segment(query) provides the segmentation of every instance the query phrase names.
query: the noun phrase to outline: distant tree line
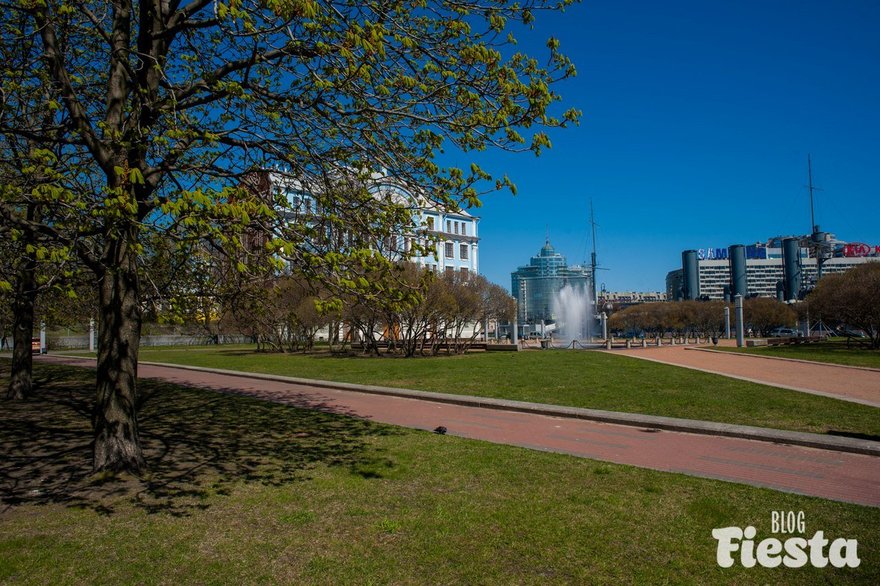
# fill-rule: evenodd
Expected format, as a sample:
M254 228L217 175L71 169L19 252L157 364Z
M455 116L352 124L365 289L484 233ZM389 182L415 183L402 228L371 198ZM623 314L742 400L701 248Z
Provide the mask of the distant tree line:
M609 320L609 328L620 333L631 335L635 332L641 332L650 337L673 335L678 336L717 336L724 332L724 305L729 307L732 328L735 320L733 304L720 301L693 301L663 302L634 305L614 313ZM781 326L795 326L798 314L789 306L770 298L752 298L744 300L743 314L746 327L752 330L756 335L767 336L774 329Z
M306 352L314 349L319 332L327 331L330 348L342 352L356 344L367 353L407 356L436 355L443 349L451 353L465 353L485 332L486 322L510 322L515 316L515 301L503 288L476 274L435 273L408 261L393 266L394 276L367 273L363 276L382 288L381 292L350 293L342 297L322 281L268 268L264 261L242 272L230 265L232 261L199 248L187 248L185 252L153 249L141 268L141 279L154 294L147 296L143 307L144 327L152 329L182 328L216 342L226 336L239 335L252 339L258 350L273 352ZM35 298L35 319L54 329L68 327L82 332L96 315L97 293L86 281L63 287L48 287ZM15 294L0 291L0 330L8 348L11 344Z
M821 279L814 291L807 298L807 304L804 309L809 310L811 319L819 319L833 327L839 327L843 333L858 331L864 333L872 349L880 349L880 262L871 262L856 267L844 273L830 275Z
M437 274L413 263L402 263L397 267L396 286L387 288L383 294L350 294L339 299L321 283L290 275L282 275L251 282L215 296L217 320L204 321L204 311L189 315L189 322L202 321L214 337L222 331L250 336L260 349L268 351L309 351L313 349L318 332L327 328L331 349L343 350L357 343L365 353L402 355L408 357L419 355L437 355L442 348L454 353L465 353L477 338L483 335L488 320L511 321L515 313L515 302L504 289L477 275L464 275L458 272ZM199 309L204 303L194 302L190 307ZM364 277L378 279L378 274Z
M390 352L395 352L408 357L419 355L437 355L443 348L452 353L465 353L480 336L485 334L488 321L508 322L513 320L516 312L515 301L503 288L478 275L466 275L456 272L436 274L410 263L405 272L404 281L410 285L411 294L399 300L385 300L381 302L360 299L341 312L342 317L358 335L366 352L380 353L380 342Z
M745 298L743 310L745 325L758 336L768 336L774 328L795 326L799 319L815 323L820 320L832 331L837 331L842 335L864 335L872 349L880 349L880 263L872 262L858 266L844 273L825 276L803 302L793 305L781 303L772 298ZM668 335L682 336L686 335L705 336L719 335L724 329L724 301L681 301L634 305L613 313L609 319L609 328L617 333L632 335L638 332L652 337ZM728 302L732 327L734 322L734 306Z

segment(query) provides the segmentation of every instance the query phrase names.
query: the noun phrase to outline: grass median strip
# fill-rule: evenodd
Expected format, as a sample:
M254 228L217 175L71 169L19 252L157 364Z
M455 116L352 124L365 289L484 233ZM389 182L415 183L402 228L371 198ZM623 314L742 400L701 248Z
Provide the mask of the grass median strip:
M880 578L880 510L726 483L409 430L237 396L154 381L142 382L141 430L152 473L146 478L103 482L89 476L89 411L94 373L90 370L39 365L37 398L23 403L4 402L0 418L0 527L0 582L27 583L464 583L829 583L877 583ZM858 539L861 565L855 569L718 568L712 528L754 525L760 537L769 536L772 511L804 511L809 536L822 529L826 536ZM8 362L0 361L0 384L5 384Z
M846 341L826 341L821 343L798 345L749 347L742 348L728 347L717 347L718 350L743 353L762 356L797 359L848 366L856 366L880 369L880 351L858 346L853 341L848 345Z
M499 398L616 411L711 421L798 431L880 438L880 410L872 407L747 382L687 369L596 352L556 351L475 354L408 359L353 356L341 357L323 353L309 355L261 353L241 347L230 349L218 348L194 352L187 349L146 349L140 354L143 360L308 378Z

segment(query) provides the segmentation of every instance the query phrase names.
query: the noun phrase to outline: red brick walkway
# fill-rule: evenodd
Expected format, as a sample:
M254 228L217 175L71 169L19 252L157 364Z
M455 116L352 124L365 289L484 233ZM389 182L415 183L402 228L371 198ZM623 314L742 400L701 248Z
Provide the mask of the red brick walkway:
M439 403L413 399L314 387L306 385L186 370L164 366L140 365L140 377L243 394L300 407L316 409L419 429L429 430L441 425L452 435L561 453L600 460L772 488L785 491L880 507L880 458L867 456L732 438L643 429L635 427ZM83 361L56 357L53 361L81 365Z
M880 407L880 372L829 364L786 361L729 352L707 352L678 346L650 347L611 351L614 353L710 372L774 386L823 395Z

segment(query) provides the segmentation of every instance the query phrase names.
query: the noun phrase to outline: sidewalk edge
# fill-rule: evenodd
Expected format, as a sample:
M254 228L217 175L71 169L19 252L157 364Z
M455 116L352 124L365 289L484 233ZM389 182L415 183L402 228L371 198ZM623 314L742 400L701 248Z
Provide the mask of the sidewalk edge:
M260 380L267 380L364 393L390 396L482 408L530 413L547 416L589 420L607 423L689 433L730 437L875 456L880 456L880 442L871 440L758 427L669 417L610 411L453 394L293 377L278 375L144 361L140 364L242 377Z

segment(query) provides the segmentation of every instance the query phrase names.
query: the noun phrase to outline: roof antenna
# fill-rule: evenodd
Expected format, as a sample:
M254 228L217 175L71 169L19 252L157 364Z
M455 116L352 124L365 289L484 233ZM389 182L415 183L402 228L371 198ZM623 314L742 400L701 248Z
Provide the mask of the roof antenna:
M816 225L814 209L814 191L821 191L821 189L813 185L811 165L811 156L808 152L808 187L810 199L811 227L811 233L815 233L819 231L819 227Z
M592 233L591 271L592 289L592 297L593 303L598 303L596 295L597 295L596 282L597 261L596 244L596 230L597 224L595 221L593 203L592 197L590 203L590 221Z
M816 283L823 277L825 261L831 256L830 250L826 243L826 238L824 233L820 231L820 227L816 223L814 209L814 192L822 189L813 185L812 174L811 157L808 152L808 187L810 198L811 227L810 242L810 246L816 259Z

